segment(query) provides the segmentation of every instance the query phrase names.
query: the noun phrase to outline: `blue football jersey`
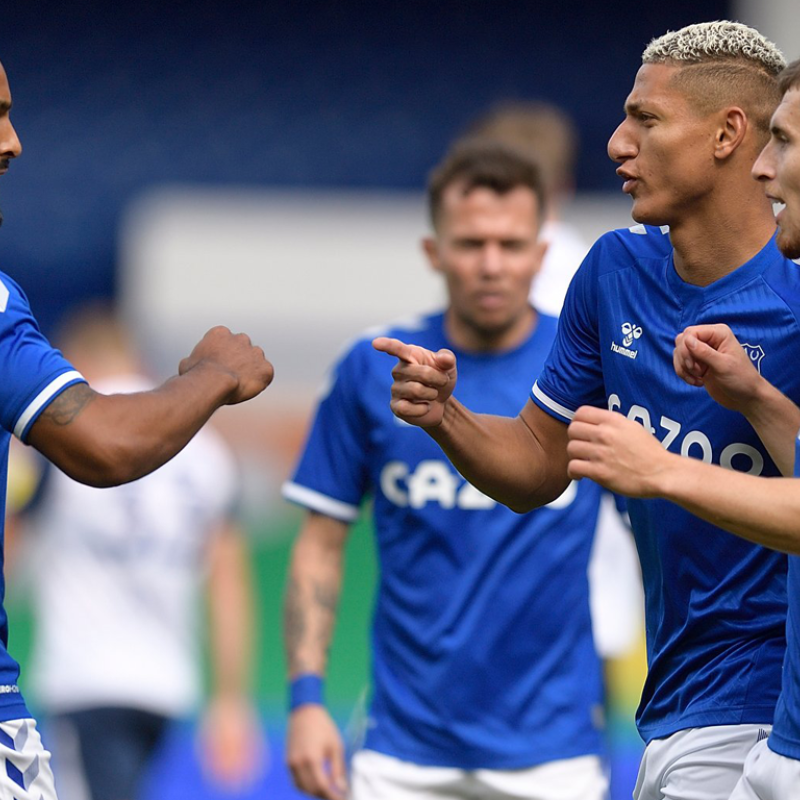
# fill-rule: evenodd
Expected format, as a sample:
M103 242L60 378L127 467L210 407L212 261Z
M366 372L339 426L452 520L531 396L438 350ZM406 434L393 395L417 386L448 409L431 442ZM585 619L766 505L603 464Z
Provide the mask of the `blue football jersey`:
M601 675L593 644L589 611L587 571L601 489L587 480L573 485L548 507L520 516L482 494L464 480L426 433L397 419L389 408L392 360L371 348L370 338L357 342L336 366L330 387L322 399L294 479L283 488L286 498L348 523L356 519L365 496L372 495L380 570L373 619L372 699L365 746L414 763L464 768L518 768L601 751ZM541 368L555 334L556 319L540 315L535 333L517 350L483 356L457 351L459 375L456 396L479 412L516 415L531 383L524 375ZM448 346L441 313L386 333L433 350Z
M788 609L786 633L787 639L787 650L784 664L782 690L776 709L774 725L768 744L776 752L789 758L800 759L800 556L790 554L788 574ZM800 479L800 437L795 442L795 477Z
M640 422L671 451L756 475L778 475L777 469L745 417L716 405L703 388L689 386L675 374L672 362L675 335L691 324L727 322L763 375L795 400L800 400L800 329L800 277L798 267L779 253L773 239L749 262L706 288L684 283L675 270L668 230L641 226L606 234L594 246L570 287L553 350L531 393L532 400L555 417L568 421L581 404L607 407ZM649 671L636 719L646 741L690 727L744 723L771 723L779 691L785 639L787 557L722 531L664 499L629 500L628 508L641 560L645 590Z
M12 433L24 440L31 426L51 400L67 387L84 380L58 351L54 350L42 335L30 311L27 299L18 285L7 276L0 272L0 372L3 376L3 386L0 392L0 520L5 519L5 502L8 473L8 452ZM8 634L8 622L6 612L2 606L5 590L4 578L0 574L0 721L30 716L18 687L19 667L7 652ZM2 553L3 529L0 521L0 553Z

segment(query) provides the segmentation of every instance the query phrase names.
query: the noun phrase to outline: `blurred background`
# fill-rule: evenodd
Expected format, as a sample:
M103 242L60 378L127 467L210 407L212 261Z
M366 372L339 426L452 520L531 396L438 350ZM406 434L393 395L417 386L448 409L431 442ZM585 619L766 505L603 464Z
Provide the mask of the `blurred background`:
M269 737L270 759L257 784L236 797L293 797L282 762L284 679L280 637L280 607L288 549L301 515L279 499L278 489L290 470L326 368L347 340L365 328L438 305L443 294L423 263L418 241L427 229L422 193L428 171L468 122L500 100L541 99L560 105L575 119L581 139L575 198L563 215L591 241L605 229L629 225L628 204L604 150L640 62L641 51L652 37L693 22L729 18L754 24L793 58L800 56L800 20L790 0L675 0L655 5L632 0L554 3L517 0L408 0L402 3L337 0L138 3L77 0L68 4L40 0L3 7L0 57L7 70L14 100L13 119L25 150L0 185L0 201L5 219L0 236L0 268L22 284L47 335L69 309L92 298L115 299L125 314L157 377L167 377L207 327L220 323L252 335L276 366L276 385L250 406L218 413L218 424L237 450L244 482L245 511L260 603L254 687ZM339 626L331 658L328 696L344 725L366 685L369 654L367 632L375 570L370 529L362 524L351 538ZM611 667L611 730L614 797L629 797L641 747L631 721L643 675L641 646ZM217 797L196 764L191 724L176 731L158 766L159 799ZM30 628L26 601L10 575L11 652L23 662L23 690Z

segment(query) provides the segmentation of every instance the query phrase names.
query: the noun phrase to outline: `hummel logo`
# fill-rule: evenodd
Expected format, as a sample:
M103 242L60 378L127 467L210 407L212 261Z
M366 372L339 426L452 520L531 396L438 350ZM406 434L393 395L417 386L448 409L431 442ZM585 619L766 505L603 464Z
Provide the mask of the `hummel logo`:
M630 347L634 339L639 339L642 335L643 331L640 326L635 326L632 324L627 322L622 324L621 329L624 335L623 344L626 347Z
M611 349L615 352L631 359L635 359L638 354L638 350L633 350L629 347L644 334L641 326L628 322L621 324L621 331L623 335L622 346L617 345L615 341L611 343Z
M768 738L769 736L768 732L762 728L760 728L758 732L757 738L757 742L759 742L763 740Z

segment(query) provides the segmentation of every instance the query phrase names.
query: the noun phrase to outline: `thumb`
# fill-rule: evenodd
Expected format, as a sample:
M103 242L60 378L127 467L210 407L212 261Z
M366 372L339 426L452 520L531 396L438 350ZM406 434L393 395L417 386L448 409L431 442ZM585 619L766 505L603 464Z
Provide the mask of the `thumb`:
M434 356L437 368L445 372L451 372L456 366L456 357L454 353L448 349L441 349L436 352Z

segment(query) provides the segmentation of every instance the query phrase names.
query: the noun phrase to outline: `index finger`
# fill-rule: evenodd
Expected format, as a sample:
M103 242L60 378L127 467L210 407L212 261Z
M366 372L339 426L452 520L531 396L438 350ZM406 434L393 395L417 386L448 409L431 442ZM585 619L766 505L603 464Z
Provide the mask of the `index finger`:
M412 346L405 343L398 339L386 337L377 337L372 342L372 346L377 350L398 358L409 363L418 363L418 359L414 358L414 350Z

